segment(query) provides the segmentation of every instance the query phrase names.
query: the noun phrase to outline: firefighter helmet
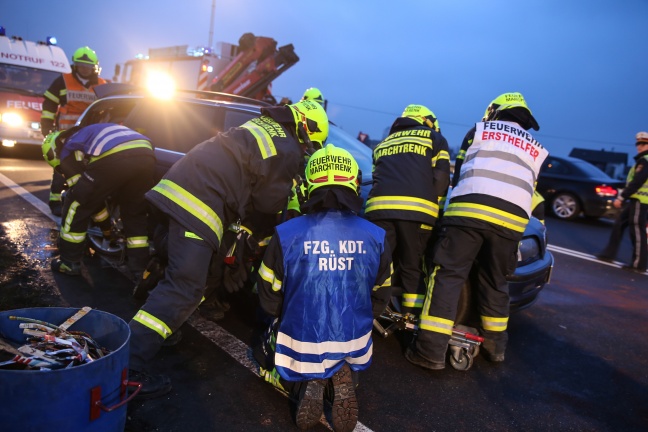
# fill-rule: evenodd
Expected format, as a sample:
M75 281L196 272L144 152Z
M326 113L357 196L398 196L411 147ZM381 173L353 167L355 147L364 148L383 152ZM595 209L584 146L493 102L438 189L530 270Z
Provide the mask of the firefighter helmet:
M325 186L342 186L351 188L354 192L358 193L359 182L359 167L355 159L347 150L337 147L332 144L327 144L326 146L318 150L309 158L306 169L306 178L308 185L308 191L309 195L316 189Z
M435 115L431 110L424 106L415 104L409 104L404 110L401 117L407 117L415 120L437 131L438 132L440 130L438 121Z
M41 147L43 156L45 160L48 164L54 168L56 168L60 163L59 157L56 151L56 141L58 137L62 131L56 131L47 135L44 140Z
M76 49L72 57L73 64L76 66L88 66L92 67L92 72L98 75L100 72L99 61L96 52L87 46Z
M539 126L527 104L522 94L517 92L512 93L504 93L493 100L486 109L482 121L497 120L504 114L510 114L522 126L526 129L532 128L539 131Z
M323 105L324 101L323 95L322 94L320 90L314 87L311 87L306 90L303 95L301 100L312 100L318 102L318 103Z
M636 134L636 143L637 145L641 143L642 144L648 143L648 132L643 132L643 131Z
M323 107L318 103L308 100L303 100L289 106L293 114L295 122L297 126L297 133L300 140L308 146L311 142L319 143L319 147L323 146L328 136L329 128L328 117Z

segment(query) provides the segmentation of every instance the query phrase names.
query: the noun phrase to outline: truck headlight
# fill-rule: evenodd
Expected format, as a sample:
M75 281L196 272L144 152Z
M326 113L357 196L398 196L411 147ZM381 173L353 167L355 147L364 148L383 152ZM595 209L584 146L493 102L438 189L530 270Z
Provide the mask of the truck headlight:
M17 127L21 126L23 121L21 116L18 114L14 112L9 112L0 115L0 120L1 118L2 123L10 127Z

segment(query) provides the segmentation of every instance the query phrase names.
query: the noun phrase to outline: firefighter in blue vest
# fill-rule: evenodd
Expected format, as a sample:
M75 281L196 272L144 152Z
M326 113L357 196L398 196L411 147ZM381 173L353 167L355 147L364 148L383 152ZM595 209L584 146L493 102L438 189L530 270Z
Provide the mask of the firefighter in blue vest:
M625 187L613 203L614 207L618 209L623 207L622 211L617 217L614 224L606 247L597 257L602 261L611 262L615 259L621 242L623 232L628 226L633 247L631 262L623 268L637 273L646 273L648 258L647 233L646 234L648 215L648 132L638 132L636 136L636 146L637 154L634 158L636 163L630 170L628 174Z
M259 269L258 282L260 305L266 313L275 318L261 345L253 351L261 367L260 373L268 382L289 393L296 406L296 423L301 430L316 426L322 414L325 386L332 397L332 418L334 431L352 431L356 425L358 408L352 372L365 370L371 363L373 345L371 337L373 319L383 311L390 297L392 265L384 230L358 216L363 201L358 197L359 171L356 161L348 151L329 144L311 155L306 170L309 200L302 206L303 215L277 226Z
M539 130L538 124L520 93L507 93L499 96L488 106L484 121L477 123L464 138L455 170L449 204L441 221L432 259L434 266L429 282L416 340L406 351L405 356L412 363L431 370L444 369L448 343L454 326L460 293L475 261L479 261L477 294L479 315L481 320L480 331L485 339L481 347L488 360L495 362L504 361L508 335L509 299L507 274L515 269L517 248L531 214L532 199L537 176L548 152L527 130Z
M158 209L168 217L168 261L164 277L149 295L145 303L129 323L131 331L130 358L131 380L143 382L140 397L157 397L171 390L170 379L163 375L152 375L145 371L146 365L156 354L164 341L183 324L199 305L204 296L211 256L219 250L224 231L238 220L247 220L251 211L275 215L286 207L295 176L304 170L305 153L312 153L313 146L324 143L328 135L328 118L323 108L315 102L303 101L293 105L262 108L260 116L252 119L241 126L229 129L196 146L170 168L161 181L145 197Z
M394 122L386 139L377 145L373 152L373 185L368 197L365 210L365 217L385 230L393 258L396 275L394 285L403 289L401 305L403 313L419 314L425 297L424 286L422 282L422 258L443 204L450 181L450 165L447 141L440 132L437 118L426 106L410 104Z
M44 158L65 180L69 187L63 208L59 242L60 256L51 262L52 270L74 276L80 274L87 229L91 216L97 223L109 218L105 210L105 201L109 196L119 205L126 235L128 266L134 273L142 272L149 259L149 250L147 220L147 205L143 195L154 185L156 160L149 138L126 127L111 123L99 123L82 128L74 127L65 131L53 132L46 137L42 147Z

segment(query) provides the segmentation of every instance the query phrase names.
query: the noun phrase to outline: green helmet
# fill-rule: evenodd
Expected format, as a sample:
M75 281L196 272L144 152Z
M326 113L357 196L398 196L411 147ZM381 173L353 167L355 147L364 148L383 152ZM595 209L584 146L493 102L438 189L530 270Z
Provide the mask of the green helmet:
M292 111L297 128L297 133L300 141L308 145L311 141L319 144L319 147L323 146L328 136L329 128L328 117L323 107L318 103L307 100L303 100L295 104L288 105Z
M517 121L526 129L532 128L539 131L539 126L527 104L522 94L517 92L511 93L504 93L493 100L486 109L482 121L495 120L500 119L502 114L509 115Z
M301 100L310 100L318 102L319 104L323 104L324 103L324 99L322 94L320 90L316 88L312 87L307 89L303 95Z
M435 115L431 110L424 106L415 104L411 104L406 107L401 116L411 118L437 131L438 132L440 130L438 121Z
M96 52L87 46L76 49L72 57L72 61L76 63L83 63L91 65L99 65L98 58Z
M47 135L44 140L41 147L43 156L46 162L55 169L60 163L60 161L56 151L56 141L58 137L63 131L56 131Z
M312 154L308 161L306 169L306 178L308 185L308 191L309 195L316 189L325 186L342 186L351 188L354 192L358 193L359 181L359 168L356 161L348 151L337 147L332 144L329 144Z

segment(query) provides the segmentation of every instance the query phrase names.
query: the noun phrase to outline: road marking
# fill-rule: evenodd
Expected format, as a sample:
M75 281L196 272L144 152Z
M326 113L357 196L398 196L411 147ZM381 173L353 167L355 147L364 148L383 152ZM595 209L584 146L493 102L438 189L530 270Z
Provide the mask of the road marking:
M251 348L216 323L203 318L194 313L188 320L188 324L195 329L238 362L260 378L258 367L248 354ZM40 211L59 225L60 225L60 218L53 215L50 212L49 206L10 179L0 173L0 181ZM353 432L374 432L359 422ZM327 421L322 417L321 423L326 426L329 430L332 430Z
M547 245L547 249L553 252L559 253L567 255L589 261L594 262L605 265L618 268L622 268L625 264L619 261L609 262L599 260L596 256L589 254L565 248L553 245ZM647 271L644 275L648 275Z
M48 217L60 226L60 217L53 215L50 210L48 205L43 202L39 199L4 175L0 173L0 182L4 183L7 187L13 191L39 210L43 214Z

